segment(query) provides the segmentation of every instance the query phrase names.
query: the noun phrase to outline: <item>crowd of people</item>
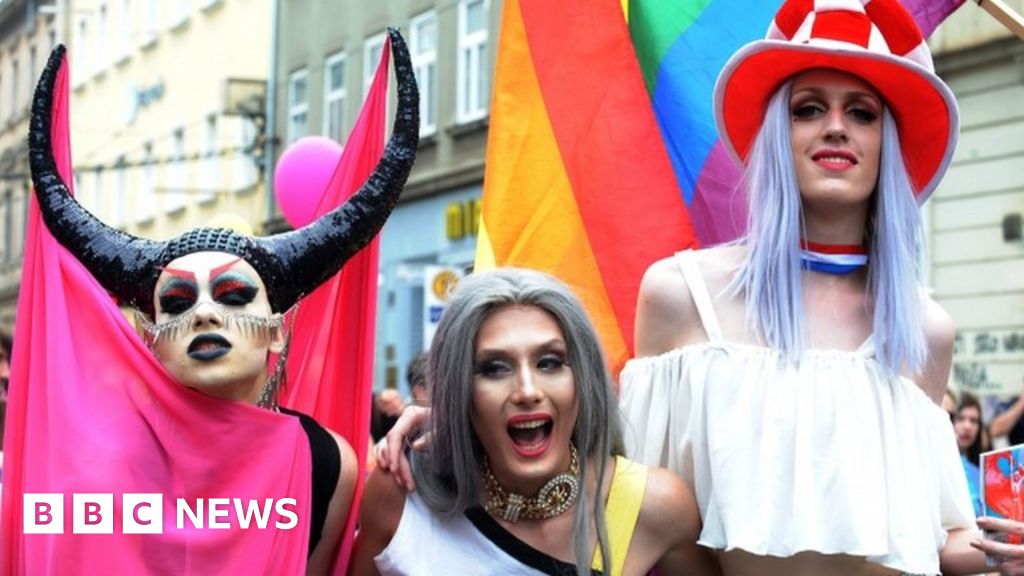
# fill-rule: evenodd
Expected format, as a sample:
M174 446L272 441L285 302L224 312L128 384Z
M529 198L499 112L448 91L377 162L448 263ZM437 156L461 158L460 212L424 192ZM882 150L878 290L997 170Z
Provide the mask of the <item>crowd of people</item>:
M3 553L20 553L18 571L28 573L103 553L141 572L328 574L593 574L862 575L1024 573L1024 546L998 540L1002 534L1024 534L1024 521L980 517L978 458L988 442L976 398L945 398L955 332L950 316L921 290L922 231L919 207L936 188L950 161L959 133L957 105L949 88L934 72L929 51L912 19L896 0L784 2L766 38L740 49L726 65L715 88L715 113L724 143L746 170L750 220L746 236L727 245L669 255L649 267L639 292L634 357L613 382L592 323L571 289L546 273L508 268L472 274L456 288L428 352L409 365L410 406L392 389L374 400L377 466L356 502L358 462L345 439L277 402L290 335L283 315L377 233L396 201L415 158L418 103L408 54L398 32L390 32L400 93L393 136L375 173L348 203L301 230L273 238L254 238L219 229L196 229L163 244L128 236L91 217L69 194L57 164L64 151L51 132L64 55L55 53L38 89L30 139L31 165L42 223L104 288L138 310L143 346L122 351L160 364L141 395L134 382L124 389L126 413L104 415L139 435L87 449L110 460L139 458L130 485L200 494L229 487L255 496L296 492L305 510L300 530L200 538L175 532L151 536L141 548L128 536L97 551L68 536L3 545ZM1023 428L1024 398L992 420L992 436ZM350 566L336 566L349 512L360 514ZM176 449L179 436L200 433L202 445L186 456ZM51 490L92 485L73 475ZM16 372L13 383L26 395L28 372ZM57 403L48 417L66 417Z

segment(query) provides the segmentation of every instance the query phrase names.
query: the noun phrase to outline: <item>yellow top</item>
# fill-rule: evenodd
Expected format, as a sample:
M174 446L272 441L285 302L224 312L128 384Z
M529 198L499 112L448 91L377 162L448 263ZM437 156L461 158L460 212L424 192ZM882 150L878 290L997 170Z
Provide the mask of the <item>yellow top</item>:
M609 548L612 558L611 572L604 572L603 559L599 547L595 551L592 568L602 572L607 576L621 576L624 567L626 556L636 525L645 493L648 473L648 466L617 456L606 507L605 516Z

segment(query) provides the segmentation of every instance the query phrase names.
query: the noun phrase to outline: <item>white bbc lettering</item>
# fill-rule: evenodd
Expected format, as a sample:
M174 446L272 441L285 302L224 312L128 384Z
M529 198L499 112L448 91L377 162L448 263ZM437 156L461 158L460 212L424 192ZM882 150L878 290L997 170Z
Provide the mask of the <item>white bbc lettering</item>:
M75 493L73 497L73 534L113 534L113 494L85 493L81 494Z
M23 498L23 533L28 534L62 534L64 525L63 516L63 495L58 493L24 493Z
M163 499L161 494L125 493L122 497L122 532L126 534L163 534Z

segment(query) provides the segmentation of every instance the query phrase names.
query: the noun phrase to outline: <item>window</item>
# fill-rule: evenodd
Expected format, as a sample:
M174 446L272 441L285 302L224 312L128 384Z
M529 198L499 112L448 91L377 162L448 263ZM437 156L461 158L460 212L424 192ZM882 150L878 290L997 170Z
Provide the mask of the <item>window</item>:
M8 189L0 200L0 231L2 231L0 238L3 238L3 246L0 246L0 252L2 252L2 263L7 264L13 257L13 224L11 200L13 194Z
M25 246L25 239L27 231L27 218L28 196L31 192L31 187L25 187L21 193L15 194L14 211L14 217L17 223L17 229L14 241L16 257L23 258Z
M217 118L216 114L210 114L205 121L200 148L201 159L199 163L201 167L198 198L198 202L208 202L215 199L219 186L219 175L218 168L220 159L217 149Z
M176 27L181 25L188 19L190 10L190 0L175 0L174 5L174 15L171 21L171 28Z
M19 76L19 63L17 59L12 59L11 75L10 79L11 89L11 104L10 117L15 118L18 113L20 105L19 94L19 84L18 80Z
M381 57L386 36L384 32L366 39L364 47L363 70L363 85L362 96L364 101L372 85L375 73Z
M142 43L144 46L152 43L156 38L159 27L159 0L145 0L147 3L145 13L145 24L144 28L145 32Z
M71 62L77 74L71 74L74 80L72 85L77 86L82 84L87 76L90 69L88 62L89 41L88 30L88 23L86 17L81 17L78 22L77 33L74 40L74 50L69 56Z
M184 128L179 128L173 131L165 192L165 210L169 213L177 212L185 207L186 202L185 193L186 195L187 177L185 159L185 147Z
M488 31L488 0L460 0L458 7L458 45L457 80L457 99L456 120L461 123L472 121L484 117L487 113L487 102L489 94L488 77L486 66L486 51Z
M287 140L289 144L306 135L308 118L308 111L309 107L307 99L308 72L305 68L294 72L290 75L288 93L288 121Z
M101 205L105 197L102 190L103 180L103 174L102 169L96 169L92 174L90 190L92 197L96 200L97 206ZM121 222L114 217L117 207L108 215L104 209L95 214L113 227L121 227Z
M136 213L139 222L143 223L152 219L154 215L154 207L156 203L155 192L155 171L154 146L152 142L146 142L143 146L143 153L142 162L140 168L140 176L138 202Z
M434 113L436 86L437 36L436 13L432 10L413 18L410 25L410 46L413 69L418 83L420 98L420 135L427 135L436 131L436 121Z
M262 150L255 149L257 133L255 125L247 118L239 117L237 135L235 144L238 151L235 156L234 163L234 177L233 190L238 191L246 190L256 184L258 176L258 168L256 164L256 158L260 157Z
M324 124L323 131L324 135L340 143L344 143L345 139L346 73L346 59L344 53L338 53L331 56L326 60L324 76Z
M128 56L130 49L131 37L133 21L132 0L122 0L120 13L117 54L118 59L122 59Z
M100 4L97 9L97 25L95 39L94 60L95 72L101 72L106 68L108 51L107 45L108 33L107 25L108 21L108 9L106 4Z
M37 67L38 62L37 59L37 53L36 46L32 45L29 50L28 73L30 87L34 81L39 71Z
M123 229L127 226L125 208L127 201L126 170L126 160L124 156L117 157L114 169L114 184L113 188L114 194L114 199L112 211L112 221L115 222L117 227Z

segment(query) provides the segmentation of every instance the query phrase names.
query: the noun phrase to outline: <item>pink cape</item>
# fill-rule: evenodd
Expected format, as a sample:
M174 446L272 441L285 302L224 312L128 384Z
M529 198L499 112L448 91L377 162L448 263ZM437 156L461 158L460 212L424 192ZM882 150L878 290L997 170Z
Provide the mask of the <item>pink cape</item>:
M7 414L2 506L0 510L0 574L304 574L308 549L310 481L311 466L307 439L296 419L243 404L208 397L175 384L143 344L107 294L80 263L57 243L43 224L34 196L30 201L25 256ZM325 332L347 301L346 291L320 309L308 298L296 320L292 359L323 355L326 360L308 365L289 362L290 389L283 403L315 416L348 439L362 459L366 444L372 370L363 365L339 366L353 356L338 353L342 344ZM267 528L241 528L232 500L228 502L227 529L193 526L187 515L178 527L177 501L182 498L195 511L198 501L213 498L239 499L244 508L252 500L258 506L293 498L297 522L291 529L276 528L275 522L288 523L289 518L270 512ZM23 494L63 494L64 513L63 534L26 534L23 530ZM163 495L163 534L124 534L122 496L137 493ZM73 534L73 494L112 494L112 534ZM64 182L72 182L68 123L67 64L62 64L55 88L52 136L55 157ZM328 194L343 184L353 189L373 167L364 156L346 153L340 164L352 163L356 168L338 166ZM345 270L372 268L375 290L376 250L365 250ZM378 126L383 126L387 62L383 82L375 82L369 101L379 101ZM368 334L350 346L372 362L372 304ZM350 519L335 571L343 572L351 542L352 523ZM319 336L306 337L306 326L303 313L318 317ZM351 266L372 251L372 262Z

